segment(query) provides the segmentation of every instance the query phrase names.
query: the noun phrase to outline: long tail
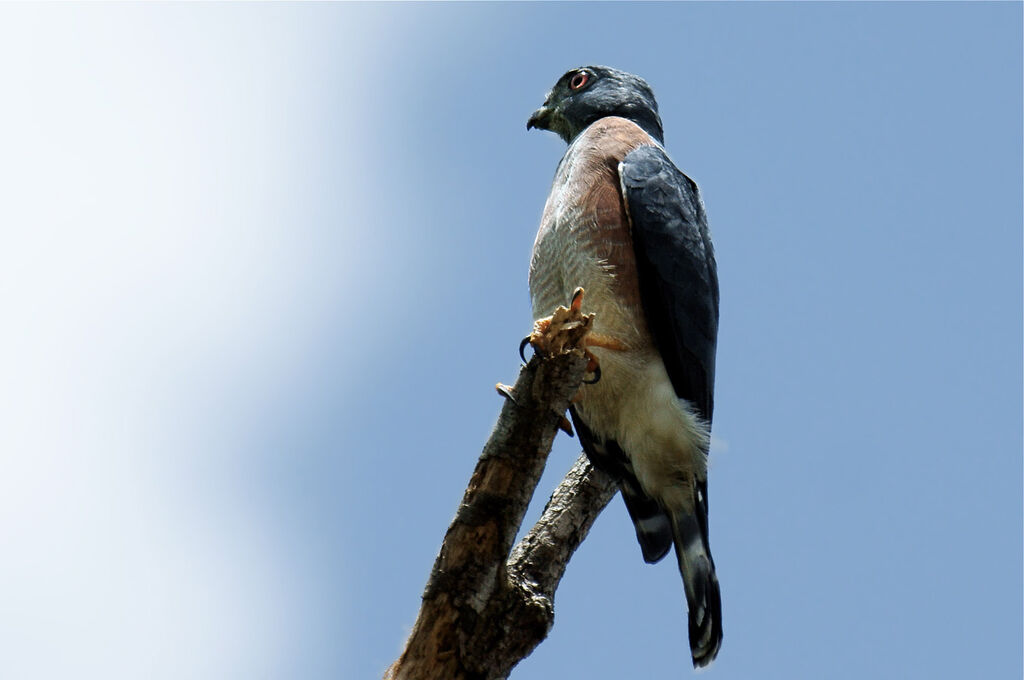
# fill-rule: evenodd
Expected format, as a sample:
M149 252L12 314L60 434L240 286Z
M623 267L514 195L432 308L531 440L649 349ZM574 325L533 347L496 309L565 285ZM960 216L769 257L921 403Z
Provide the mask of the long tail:
M720 589L707 538L706 485L701 484L697 492L696 514L687 512L677 512L670 514L674 544L687 598L689 617L689 639L694 667L703 667L711 663L718 654L723 635Z

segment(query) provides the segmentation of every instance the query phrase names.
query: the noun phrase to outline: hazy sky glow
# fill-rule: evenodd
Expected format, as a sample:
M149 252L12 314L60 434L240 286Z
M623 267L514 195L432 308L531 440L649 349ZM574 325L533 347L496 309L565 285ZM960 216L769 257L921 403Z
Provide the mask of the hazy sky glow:
M1021 4L865 3L597 4L0 5L0 311L0 678L373 678L394 659L415 616L431 563L498 410L493 383L516 378L516 346L530 325L525 272L537 222L563 143L552 134L525 131L525 120L561 72L587 62L613 65L645 76L658 94L669 153L702 187L719 257L722 315L710 497L712 543L724 594L725 641L709 678L1020 678L1022 673ZM615 499L572 562L557 596L555 630L512 678L690 676L682 586L672 563L644 566L621 501ZM559 437L531 517L578 453L577 441Z

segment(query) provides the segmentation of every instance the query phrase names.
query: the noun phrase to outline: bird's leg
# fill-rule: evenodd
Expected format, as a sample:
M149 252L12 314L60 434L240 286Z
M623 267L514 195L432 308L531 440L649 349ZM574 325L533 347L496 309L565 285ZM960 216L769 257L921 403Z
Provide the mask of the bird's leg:
M584 337L584 352L588 360L587 372L595 374L593 380L583 380L587 384L594 384L600 380L601 370L596 356L587 348L592 347L597 347L617 351L624 351L629 348L620 341L612 337L596 333L590 332Z
M617 351L624 351L628 349L627 345L615 338L605 335L591 332L585 337L584 341L585 347L597 347Z
M537 351L549 356L574 349L583 351L588 360L586 371L594 374L593 380L583 380L588 384L596 383L600 378L600 368L595 356L588 350L587 346L618 347L622 344L599 334L594 342L590 340L594 314L583 314L582 309L584 291L583 287L577 287L573 294L568 307L558 307L551 316L535 321L532 333L521 342L519 352L525 362L524 349L528 343ZM569 420L564 414L560 416L559 428L571 436L575 435ZM499 392L508 398L512 398L510 394L499 386ZM579 399L579 392L573 400Z

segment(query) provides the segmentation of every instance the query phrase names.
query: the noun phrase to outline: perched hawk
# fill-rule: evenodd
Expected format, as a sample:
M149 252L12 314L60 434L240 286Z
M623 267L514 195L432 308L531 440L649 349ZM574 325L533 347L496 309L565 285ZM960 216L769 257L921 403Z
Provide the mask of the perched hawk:
M696 184L673 164L663 147L663 130L653 92L643 79L609 67L589 66L569 71L559 79L541 107L529 119L527 127L554 131L570 145L558 166L533 249L530 268L530 288L534 318L538 320L572 297L577 287L584 287L583 311L597 314L587 342L600 368L600 379L582 387L570 413L586 453L595 465L616 477L646 562L657 562L674 546L689 608L689 639L694 667L707 666L717 655L722 637L720 592L708 539L707 459L713 410L713 391L719 298L716 266L704 210Z

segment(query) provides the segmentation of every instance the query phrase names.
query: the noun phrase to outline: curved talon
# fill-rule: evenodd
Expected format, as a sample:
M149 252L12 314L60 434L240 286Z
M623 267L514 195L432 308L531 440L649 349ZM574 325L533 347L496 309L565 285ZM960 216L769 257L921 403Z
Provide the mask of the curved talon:
M584 293L584 289L581 287L577 287L574 291L571 300L570 304L570 308L574 311L580 311L582 304L582 300Z
M533 336L526 336L521 342L519 346L519 354L523 362L526 364L527 360L525 356L524 351L527 345L530 344L531 338Z
M601 378L601 370L600 365L596 365L593 372L594 376L592 380L583 379L582 383L589 385L596 384Z
M559 428L564 432L570 437L574 437L574 433L570 422L565 415L560 415Z

